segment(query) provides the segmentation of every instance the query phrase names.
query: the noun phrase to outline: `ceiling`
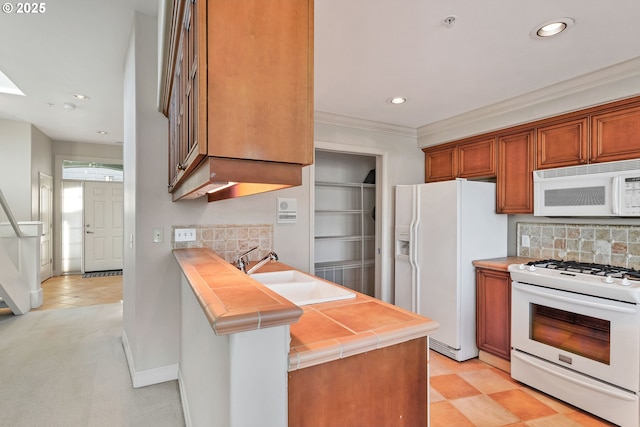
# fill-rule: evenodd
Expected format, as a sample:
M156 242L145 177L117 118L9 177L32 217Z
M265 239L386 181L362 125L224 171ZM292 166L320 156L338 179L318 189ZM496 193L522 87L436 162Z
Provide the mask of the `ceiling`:
M350 117L416 129L632 59L640 57L640 24L640 0L618 0L613 8L601 0L493 0L490 4L476 0L315 0L315 110ZM158 0L58 0L46 3L46 12L39 14L1 13L0 21L0 68L27 96L0 94L0 118L31 122L52 139L98 143L115 143L123 141L123 69L134 10L155 15ZM568 31L552 39L533 39L529 32L539 24L557 17L572 17L576 22ZM400 106L386 102L393 96L407 97L408 101ZM453 14L456 18L450 28L442 24L443 19ZM88 101L75 100L73 94L89 95ZM65 103L75 103L75 110L64 108Z

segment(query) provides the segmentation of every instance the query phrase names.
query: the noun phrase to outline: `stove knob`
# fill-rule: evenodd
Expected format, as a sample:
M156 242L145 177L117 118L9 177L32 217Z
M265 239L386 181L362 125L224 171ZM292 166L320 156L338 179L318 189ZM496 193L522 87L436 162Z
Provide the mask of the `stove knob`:
M611 284L612 283L614 283L614 279L611 276L607 275L603 280L603 282Z
M533 265L532 265L528 267L528 271L536 271L536 267Z
M631 283L627 277L625 277L621 280L620 285L625 286L630 286L631 284Z

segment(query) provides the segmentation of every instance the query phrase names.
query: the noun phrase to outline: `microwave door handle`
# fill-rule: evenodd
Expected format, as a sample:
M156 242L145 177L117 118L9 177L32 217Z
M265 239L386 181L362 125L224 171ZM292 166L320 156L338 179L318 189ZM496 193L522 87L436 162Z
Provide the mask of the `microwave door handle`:
M620 183L620 176L614 176L612 184L612 213L616 215L620 215L620 190L621 192Z

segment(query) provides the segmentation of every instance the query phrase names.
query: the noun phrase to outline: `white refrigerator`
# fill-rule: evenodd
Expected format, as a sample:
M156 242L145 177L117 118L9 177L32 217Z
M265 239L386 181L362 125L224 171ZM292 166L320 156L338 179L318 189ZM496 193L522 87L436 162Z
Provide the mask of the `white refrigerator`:
M430 336L430 348L455 360L463 361L477 356L476 327L475 269L471 262L475 260L507 256L507 215L495 214L496 192L494 183L458 179L447 181L414 185L396 185L395 228L395 304L401 307L440 322L440 329Z

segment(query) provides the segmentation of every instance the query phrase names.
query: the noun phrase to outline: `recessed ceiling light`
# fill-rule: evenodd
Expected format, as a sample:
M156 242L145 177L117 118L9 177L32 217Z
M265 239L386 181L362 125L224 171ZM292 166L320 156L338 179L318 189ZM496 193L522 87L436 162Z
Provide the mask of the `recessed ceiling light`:
M566 18L560 18L547 21L535 27L530 33L532 37L537 38L546 38L554 36L559 34L563 32L574 24L576 22L571 18L564 17Z
M106 135L109 133L106 131L100 130L96 132L100 134L102 135Z
M75 99L82 100L82 101L90 99L88 96L81 94L74 94L73 96Z
M407 98L401 97L394 97L389 99L388 98L388 102L392 104L402 104L406 102L407 100Z

